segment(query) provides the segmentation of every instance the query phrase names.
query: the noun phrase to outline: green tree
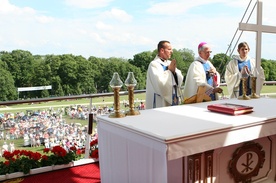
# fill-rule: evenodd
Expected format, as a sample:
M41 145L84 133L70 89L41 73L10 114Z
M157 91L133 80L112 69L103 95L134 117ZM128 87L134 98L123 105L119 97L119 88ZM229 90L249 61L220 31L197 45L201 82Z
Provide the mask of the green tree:
M36 86L45 86L52 85L51 81L51 77L52 75L50 66L47 64L46 63L45 59L42 58L44 57L38 56L35 57L34 67L35 73L34 71L34 76L33 85ZM49 97L51 91L45 90L36 90L38 91L34 91L31 93L33 98L36 97L41 97L46 98L44 97Z
M57 96L64 96L64 92L62 87L61 84L61 80L59 76L54 76L56 77L52 77L52 88L54 88L53 93L52 91L52 95Z
M94 82L94 86L96 90L96 93L100 93L105 91L107 88L102 84L103 80L102 76L107 74L105 72L104 74L105 67L109 67L107 63L105 62L109 61L107 59L97 58L92 56L88 58L88 60L91 65L91 71L93 76ZM107 80L103 82L110 82Z
M110 82L113 76L114 72L118 72L120 79L121 79L123 83L127 77L128 73L129 72L133 72L138 83L136 87L138 89L144 89L145 87L145 75L143 74L142 73L140 69L133 65L129 63L126 59L120 58L112 58L96 60L92 58L91 59L95 62L92 64L99 63L98 67L100 71L99 75L98 72L95 77L95 83L97 84L97 88L98 92L112 92L112 88L109 85ZM123 85L121 89L122 90L127 90L125 85Z
M211 61L214 66L216 69L220 74L222 78L224 78L224 74L226 65L230 59L230 57L223 53L218 54L214 55L214 56Z
M63 90L65 95L77 95L82 94L81 92L80 85L78 82L78 77L77 79L78 73L78 65L76 61L73 56L74 55L67 54L60 56L61 60L61 63L58 70L58 74L62 82L62 84Z
M96 91L95 85L94 82L94 77L95 73L93 71L92 63L87 60L84 57L80 56L76 56L75 59L77 63L77 79L80 86L80 91L81 89L82 94L85 93L95 93Z
M276 63L275 61L262 59L261 61L261 65L264 70L265 75L265 79L268 81L275 81L276 79Z
M133 65L128 62L124 62L126 63L119 63L119 70L118 70L122 77L122 80L124 83L127 77L129 72L133 72L134 74L134 76L137 81L137 86L136 84L135 89L139 90L141 89L145 89L146 85L146 74L144 73L142 73L141 69ZM123 86L123 90L127 90L127 88L124 84Z
M125 65L126 61L125 59L122 63L122 59L116 58L110 58L108 59L107 59L103 62L107 65L104 68L103 73L105 73L104 75L102 74L100 78L101 84L101 91L107 92L111 92L112 90L109 85L110 82L113 76L114 71L115 72L118 72L119 76L123 83L125 79L125 73L127 72L125 66L124 68L124 63ZM121 90L124 90L124 86L123 86Z
M33 69L34 63L34 58L30 52L29 51L19 50L15 50L10 53L3 53L5 54L1 56L2 61L6 63L8 70L12 75L14 80L15 87L29 87L33 86L34 72L34 67ZM21 96L25 95L27 97L31 97L30 92L21 92L20 94ZM10 55L5 55L8 54Z
M150 62L154 59L155 55L150 51L144 51L146 52L142 52L134 55L133 60L129 59L128 62L133 65L141 69L142 72L145 73L147 72L147 69Z
M22 87L20 86L26 87L24 86L29 87L33 86L34 72L34 59L32 55L29 51L17 50L11 52L11 54L13 58L13 62L15 63L15 68L17 72L16 75L15 85L18 87ZM14 68L9 68L12 69ZM11 66L13 66L12 64Z
M17 76L19 72L20 74L20 67L18 63L14 61L14 59L11 53L3 51L1 53L1 59L3 62L4 63L0 65L4 66L0 68L2 68L6 67L5 68L11 75L13 79L14 87L18 87L18 85L16 85L15 80L17 80ZM3 95L5 95L4 93Z
M190 65L194 60L194 54L192 50L186 49L180 49L178 50L174 49L173 51L172 58L170 59L175 59L177 62L177 68L182 71L183 76L186 76L186 74Z
M52 86L51 95L56 96L64 96L64 92L62 86L62 81L59 75L59 69L61 64L61 60L60 56L52 55L47 55L44 57L45 63L45 64L49 69L49 73L50 79L49 79Z
M0 61L0 95L0 101L4 101L15 100L17 99L17 91L15 86L14 85L14 81L12 76L10 72L2 68L1 66L5 64L4 63Z

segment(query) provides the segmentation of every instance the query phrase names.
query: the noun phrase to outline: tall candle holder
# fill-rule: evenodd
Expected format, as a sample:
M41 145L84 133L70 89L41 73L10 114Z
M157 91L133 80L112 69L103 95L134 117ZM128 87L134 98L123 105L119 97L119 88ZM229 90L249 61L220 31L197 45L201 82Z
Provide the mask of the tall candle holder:
M129 107L130 107L129 111L126 112L126 115L138 115L141 113L137 110L135 110L134 103L134 87L136 86L137 82L134 76L133 72L129 72L126 80L125 81L125 85L127 86L128 90Z
M256 84L258 73L257 69L256 67L252 74L250 74L251 82L251 96L249 96L253 99L257 99L261 97L260 96L256 94Z
M120 99L119 92L123 84L123 83L120 78L118 73L116 71L113 75L113 77L111 81L110 80L110 85L112 88L114 92L114 112L113 112L108 116L111 118L120 118L125 117L125 114L120 111Z
M244 66L241 73L242 73L241 83L242 81L242 95L238 97L238 99L243 100L250 100L250 97L246 95L247 91L247 82L249 75L249 74L246 69Z

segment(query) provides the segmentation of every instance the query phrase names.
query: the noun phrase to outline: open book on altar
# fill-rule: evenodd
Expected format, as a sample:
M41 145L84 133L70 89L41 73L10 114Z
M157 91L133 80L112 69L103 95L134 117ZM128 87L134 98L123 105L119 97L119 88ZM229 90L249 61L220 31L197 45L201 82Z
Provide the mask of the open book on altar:
M211 111L216 112L228 114L233 115L238 115L245 114L253 112L253 107L249 106L242 105L238 104L226 103L223 103L219 104L212 104L207 106L207 109Z

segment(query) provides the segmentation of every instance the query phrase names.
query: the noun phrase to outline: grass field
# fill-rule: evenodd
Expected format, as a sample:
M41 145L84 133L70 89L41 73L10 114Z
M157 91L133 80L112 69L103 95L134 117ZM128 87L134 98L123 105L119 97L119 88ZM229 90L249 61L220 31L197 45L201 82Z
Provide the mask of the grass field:
M90 102L90 99L77 99L77 100L55 101L48 102L44 102L39 104L25 104L15 105L4 107L0 107L0 113L10 112L14 113L23 111L24 112L27 110L31 110L35 111L45 109L49 109L49 107L53 107L55 109L72 105L86 105L88 106ZM113 96L109 96L111 97L107 97L93 98L92 103L92 105L99 106L112 106L114 100ZM23 143L23 139L15 139L14 141L13 139L16 148L19 149L25 149L35 151L42 152L44 148L43 146L39 147L23 147L24 141ZM270 85L268 85L263 87L261 94L273 94L274 95L270 95L268 96L272 97L276 98L276 86ZM73 119L66 115L63 117L66 121L66 123L79 123L83 125L87 125L89 120ZM145 100L145 93L141 93L139 94L135 94L135 101L137 101ZM125 100L129 100L127 95L123 95L119 97L121 101ZM222 87L224 94L226 97L228 94L227 90L225 86ZM4 139L0 140L0 146L1 148L5 140L2 140ZM122 104L121 106L121 110L126 110ZM96 126L94 122L93 126L93 130ZM11 140L10 140L5 141L9 144ZM0 158L1 161L4 158ZM136 103L138 106L138 102Z

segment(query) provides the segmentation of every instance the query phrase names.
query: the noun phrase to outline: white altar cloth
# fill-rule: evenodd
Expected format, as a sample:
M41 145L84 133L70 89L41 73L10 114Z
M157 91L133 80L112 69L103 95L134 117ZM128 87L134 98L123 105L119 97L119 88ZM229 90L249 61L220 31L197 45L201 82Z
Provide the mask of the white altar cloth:
M181 167L180 158L186 156L214 149L244 142L276 134L276 115L275 111L276 103L276 99L260 98L262 99L242 100L232 99L201 103L168 107L146 110L142 110L140 115L134 116L128 116L124 118L110 118L107 116L99 116L98 127L101 176L102 182L147 182L151 183L174 182L181 182L180 171L176 168L172 169L169 167ZM211 112L207 110L207 105L217 103L226 103L230 103L246 105L254 107L254 112L246 115L235 116Z

